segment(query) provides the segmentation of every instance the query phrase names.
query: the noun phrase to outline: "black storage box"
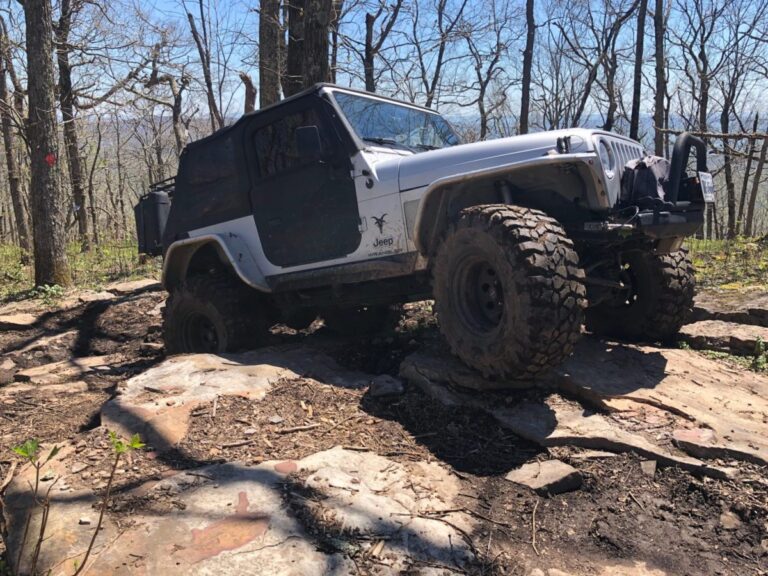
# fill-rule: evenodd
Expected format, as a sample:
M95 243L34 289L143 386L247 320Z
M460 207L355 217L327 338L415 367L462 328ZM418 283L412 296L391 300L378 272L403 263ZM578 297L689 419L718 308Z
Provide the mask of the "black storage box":
M135 207L135 218L136 222L139 252L154 256L162 254L163 250L163 237L170 209L170 201L169 194L164 191L150 191L142 197Z

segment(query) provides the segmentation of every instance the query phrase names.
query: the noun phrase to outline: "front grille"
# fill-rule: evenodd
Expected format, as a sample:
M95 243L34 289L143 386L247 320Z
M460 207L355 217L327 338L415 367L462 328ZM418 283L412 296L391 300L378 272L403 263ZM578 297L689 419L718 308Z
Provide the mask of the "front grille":
M627 143L623 141L615 141L607 138L608 143L612 148L617 161L617 165L621 171L628 162L645 156L642 146Z

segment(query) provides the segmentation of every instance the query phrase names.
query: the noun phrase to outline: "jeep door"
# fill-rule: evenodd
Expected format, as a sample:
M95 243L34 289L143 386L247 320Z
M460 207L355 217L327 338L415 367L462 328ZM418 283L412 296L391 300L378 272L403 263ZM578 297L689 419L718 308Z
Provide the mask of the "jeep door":
M256 115L252 126L246 131L253 169L252 204L261 244L267 259L276 266L289 267L340 258L355 251L361 242L358 205L349 157L320 99L307 97ZM297 128L316 126L320 135L321 151L318 157L306 157L299 153L296 136Z

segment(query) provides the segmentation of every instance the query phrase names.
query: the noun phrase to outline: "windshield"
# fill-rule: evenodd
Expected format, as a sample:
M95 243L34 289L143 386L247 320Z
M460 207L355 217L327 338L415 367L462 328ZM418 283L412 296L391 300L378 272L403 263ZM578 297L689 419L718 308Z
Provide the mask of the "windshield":
M334 92L335 99L360 139L366 142L419 151L432 150L459 144L459 140L448 122L439 115L398 104L342 92Z

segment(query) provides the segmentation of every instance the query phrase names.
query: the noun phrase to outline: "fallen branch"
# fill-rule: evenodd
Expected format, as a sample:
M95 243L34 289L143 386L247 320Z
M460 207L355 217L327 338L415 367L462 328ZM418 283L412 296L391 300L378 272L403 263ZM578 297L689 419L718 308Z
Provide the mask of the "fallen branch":
M290 428L286 428L277 430L275 431L279 434L287 434L304 431L311 430L320 427L321 425L319 422L314 424L306 425L302 426L298 426Z
M220 446L223 450L225 448L230 448L239 447L252 444L254 440L241 440L243 441L239 441L228 443L223 444Z
M641 508L641 510L645 511L645 509L644 507L633 494L630 490L628 493L628 494L631 499Z
M15 471L18 463L14 461L11 465L9 470L5 478L0 486L0 494L2 494L12 480Z
M534 507L532 515L532 546L537 556L541 556L539 552L536 545L536 514L537 508L540 502L537 500Z

